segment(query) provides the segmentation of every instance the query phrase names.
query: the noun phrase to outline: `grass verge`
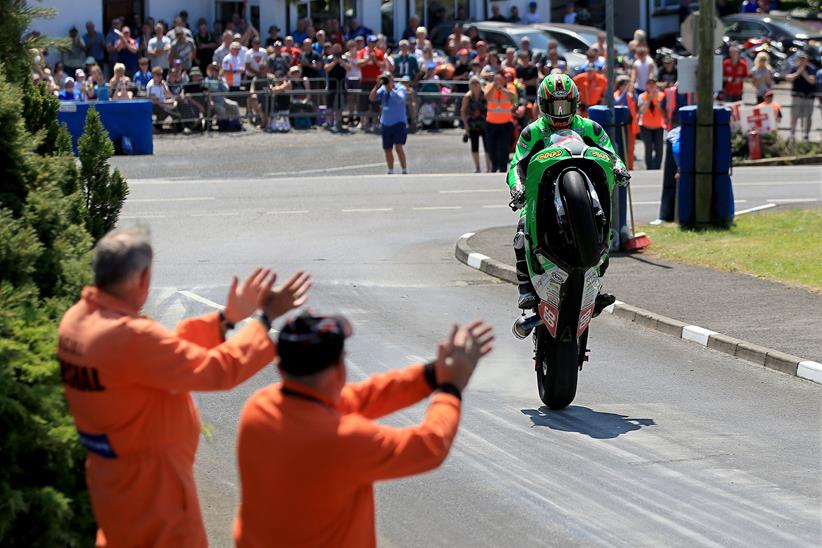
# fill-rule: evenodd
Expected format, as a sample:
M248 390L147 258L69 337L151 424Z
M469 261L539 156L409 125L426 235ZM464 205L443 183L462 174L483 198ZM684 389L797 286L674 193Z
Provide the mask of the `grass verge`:
M790 285L800 286L816 292L822 291L822 209L806 210L793 209L779 212L770 212L745 215L737 218L733 227L728 230L681 230L676 225L642 227L653 242L646 252L649 256L709 267L724 271L745 273Z

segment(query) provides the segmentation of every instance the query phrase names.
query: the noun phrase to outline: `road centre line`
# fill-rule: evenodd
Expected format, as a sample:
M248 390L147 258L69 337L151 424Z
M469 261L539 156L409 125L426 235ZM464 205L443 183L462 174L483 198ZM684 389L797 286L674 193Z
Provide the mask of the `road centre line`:
M417 211L425 211L446 210L457 210L462 208L462 206L427 206L425 207L413 207L412 210Z
M782 204L799 203L808 203L820 201L816 198L786 198L784 199L767 199L766 201L770 203Z
M309 212L309 210L278 210L280 211L274 210L276 211L267 211L265 215L293 214L305 214Z
M641 205L660 205L662 201L634 201L633 204L638 206ZM747 200L743 199L739 199L741 200L734 200L734 203L747 203Z
M344 213L351 213L372 212L388 212L393 211L393 208L354 208L352 209L341 209L340 211Z
M161 215L148 214L144 215L123 215L119 216L119 220L132 220L153 219L158 219L165 218L167 215Z
M487 209L507 208L509 208L509 206L505 204L495 204L491 205L483 205L482 208Z
M168 202L176 202L199 201L212 201L216 199L216 197L175 197L171 198L155 198L133 199L128 199L126 203L145 203Z
M301 175L305 174L334 172L354 169L378 167L384 166L384 162L380 162L378 163L362 164L356 165L332 167L333 168L321 168L288 172L275 172L267 173L266 176L276 177L281 176Z
M507 191L503 188L496 188L494 189L476 189L454 190L440 190L439 193L442 194L459 194L478 193L501 192Z
M228 217L239 216L241 212L209 212L207 213L190 213L189 215L192 217Z
M759 211L772 208L777 206L777 204L772 203L770 204L766 204L757 206L747 209L740 211L735 212L735 216L742 215Z

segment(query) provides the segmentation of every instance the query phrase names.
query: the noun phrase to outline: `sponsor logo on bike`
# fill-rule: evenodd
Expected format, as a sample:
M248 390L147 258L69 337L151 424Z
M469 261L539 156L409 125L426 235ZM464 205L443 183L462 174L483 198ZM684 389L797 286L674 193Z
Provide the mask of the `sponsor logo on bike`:
M599 151L589 149L589 155L605 160L610 160L610 158L605 154Z
M577 337L580 337L588 326L592 318L594 308L593 304L580 312L578 327Z
M540 154L536 156L536 160L545 160L558 157L564 154L564 151L560 150L552 150Z

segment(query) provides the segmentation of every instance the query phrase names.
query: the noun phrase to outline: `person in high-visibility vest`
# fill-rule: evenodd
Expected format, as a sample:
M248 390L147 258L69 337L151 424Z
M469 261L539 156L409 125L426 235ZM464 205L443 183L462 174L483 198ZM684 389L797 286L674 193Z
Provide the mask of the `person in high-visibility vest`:
M491 172L503 172L507 169L510 145L513 137L514 126L513 121L513 112L518 96L516 88L513 83L509 83L506 76L501 72L494 75L494 81L486 86L485 93L485 98L487 102L486 123L486 141L491 158Z
M310 283L308 275L300 272L282 286L272 289L275 276L270 270L259 268L240 285L235 277L230 286L225 309L182 321L173 332L140 313L149 293L153 252L145 228L128 228L111 231L96 244L94 260L94 286L85 288L79 301L66 312L60 324L57 353L66 400L87 455L85 469L92 507L98 526L96 546L207 547L193 468L201 428L199 414L189 391L227 390L243 382L273 360L278 352L268 334L272 319L303 303ZM256 316L226 341L225 332L256 311Z
M626 164L629 170L634 169L634 154L636 138L639 132L639 128L636 101L633 89L633 84L628 75L622 75L616 79L616 88L614 92L615 105L628 107L631 118L630 123L626 131L627 149L626 159Z
M640 128L640 135L645 147L645 159L646 169L652 170L660 169L663 150L663 133L666 117L662 104L664 99L664 94L656 88L656 79L654 74L648 76L646 91L639 95L639 108L638 112Z

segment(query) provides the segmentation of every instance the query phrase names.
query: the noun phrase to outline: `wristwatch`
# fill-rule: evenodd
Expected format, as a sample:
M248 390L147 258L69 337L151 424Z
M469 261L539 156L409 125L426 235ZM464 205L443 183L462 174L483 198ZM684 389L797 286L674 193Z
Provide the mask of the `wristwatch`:
M267 331L271 330L271 321L263 310L259 310L254 314L254 318L262 324Z
M219 311L219 320L220 324L224 331L227 331L235 328L235 324L230 322L225 316L224 311Z

